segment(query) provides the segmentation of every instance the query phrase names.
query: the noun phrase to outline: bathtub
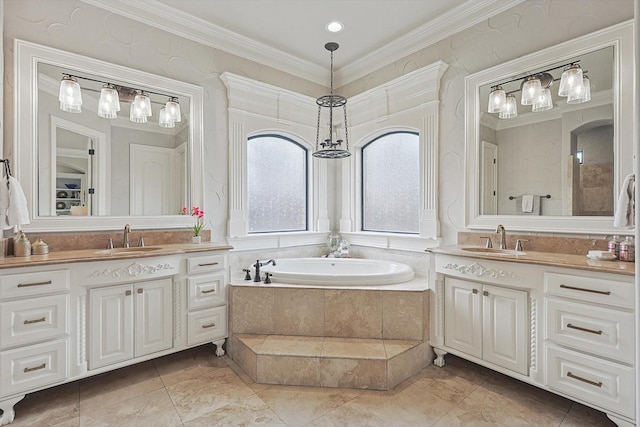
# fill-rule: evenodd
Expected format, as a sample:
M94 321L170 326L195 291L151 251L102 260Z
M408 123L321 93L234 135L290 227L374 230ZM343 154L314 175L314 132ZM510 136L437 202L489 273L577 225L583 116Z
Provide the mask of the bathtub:
M275 283L281 283L305 285L343 286L354 286L391 285L411 281L414 277L414 270L407 265L397 262L370 259L338 258L282 258L276 260L276 266L269 265L261 267L261 271L272 273L271 280Z

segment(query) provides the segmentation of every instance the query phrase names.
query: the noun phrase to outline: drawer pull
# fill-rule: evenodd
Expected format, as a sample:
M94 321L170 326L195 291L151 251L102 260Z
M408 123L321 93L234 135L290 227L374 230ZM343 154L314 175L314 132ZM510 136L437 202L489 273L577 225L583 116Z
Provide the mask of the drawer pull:
M35 286L48 285L52 284L52 281L50 280L48 281L39 282L27 283L21 283L17 285L18 288L25 287Z
M571 372L567 372L567 377L575 379L586 383L597 387L601 388L603 384L602 382L595 382L588 379L583 378L573 374Z
M216 289L215 288L211 288L211 289L202 290L201 293L205 294L215 292Z
M26 373L31 372L43 369L47 368L46 367L46 363L41 363L43 364L34 367L28 368L29 367L23 369L24 373Z
M563 288L572 290L576 290L586 292L595 293L605 295L610 295L612 291L602 291L589 289L577 287L561 284L559 288Z
M211 324L202 325L202 328L205 329L213 327L217 326L216 325L216 323L209 323Z
M38 323L47 321L46 320L46 317L42 317L42 318L31 320L24 320L24 322L23 322L25 325L30 324Z
M217 262L213 262L209 263L199 263L198 266L201 267L210 266L214 266L220 264Z
M593 334L602 335L603 331L601 330L595 330L581 327L573 325L569 323L567 324L567 328L575 329L578 330L591 333Z

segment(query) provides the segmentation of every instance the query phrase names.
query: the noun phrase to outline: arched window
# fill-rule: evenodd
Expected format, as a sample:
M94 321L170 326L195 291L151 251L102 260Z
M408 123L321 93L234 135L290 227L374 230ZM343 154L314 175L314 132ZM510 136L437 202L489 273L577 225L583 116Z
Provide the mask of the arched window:
M249 137L247 143L247 182L248 204L248 233L256 233L306 231L308 227L308 150L290 138L274 134L264 134Z
M362 168L361 192L362 220L362 231L388 232L420 234L420 160L419 137L417 132L397 131L384 134L367 143L361 148Z

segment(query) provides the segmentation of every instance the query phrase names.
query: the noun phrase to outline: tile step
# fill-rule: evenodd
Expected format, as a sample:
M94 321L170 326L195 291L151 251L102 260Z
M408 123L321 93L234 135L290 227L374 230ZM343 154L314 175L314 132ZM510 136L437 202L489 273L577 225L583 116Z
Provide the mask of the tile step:
M300 336L237 334L234 338L234 359L256 383L269 384L356 388L386 390L391 388L418 372L429 363L430 348L427 342L403 340L368 339Z

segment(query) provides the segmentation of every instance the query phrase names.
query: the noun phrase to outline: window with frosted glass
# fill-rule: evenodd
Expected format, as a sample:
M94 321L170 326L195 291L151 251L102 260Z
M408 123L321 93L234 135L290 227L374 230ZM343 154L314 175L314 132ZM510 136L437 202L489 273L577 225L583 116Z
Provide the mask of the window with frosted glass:
M405 233L419 233L420 200L419 137L417 133L409 132L393 132L381 136L366 144L362 149L362 231L369 231Z
M307 230L307 150L293 140L277 135L263 135L248 138L247 148L248 233L272 232L301 231Z

